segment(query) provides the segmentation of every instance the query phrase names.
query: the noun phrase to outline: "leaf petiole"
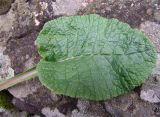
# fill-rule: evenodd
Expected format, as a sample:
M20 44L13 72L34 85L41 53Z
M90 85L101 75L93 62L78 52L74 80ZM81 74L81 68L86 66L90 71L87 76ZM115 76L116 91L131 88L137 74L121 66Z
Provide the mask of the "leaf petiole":
M4 90L5 89L9 88L17 84L30 79L32 78L36 78L34 77L38 76L36 69L36 67L34 67L24 72L17 75L10 79L5 80L0 82L0 91Z

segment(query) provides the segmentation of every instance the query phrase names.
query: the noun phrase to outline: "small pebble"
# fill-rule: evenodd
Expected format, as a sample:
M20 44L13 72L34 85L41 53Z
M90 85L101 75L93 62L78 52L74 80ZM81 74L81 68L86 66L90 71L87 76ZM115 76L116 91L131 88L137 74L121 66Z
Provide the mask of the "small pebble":
M153 11L150 7L149 10L148 8L146 12L148 15L152 15Z

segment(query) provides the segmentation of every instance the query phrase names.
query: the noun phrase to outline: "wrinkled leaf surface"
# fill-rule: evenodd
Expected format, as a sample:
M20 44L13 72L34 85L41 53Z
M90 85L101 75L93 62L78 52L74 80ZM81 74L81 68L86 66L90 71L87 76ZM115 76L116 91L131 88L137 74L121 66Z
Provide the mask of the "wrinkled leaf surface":
M143 83L147 79L155 65L156 55L155 48L148 38L144 36L145 35L135 29L130 28L130 26L115 19L108 19L92 14L92 15L61 17L55 20L50 21L45 24L37 39L37 43L39 50L39 52L42 58L37 67L38 72L40 81L47 87L58 94L61 94L72 97L80 97L92 100L101 100L110 99L117 96L125 93L133 89Z

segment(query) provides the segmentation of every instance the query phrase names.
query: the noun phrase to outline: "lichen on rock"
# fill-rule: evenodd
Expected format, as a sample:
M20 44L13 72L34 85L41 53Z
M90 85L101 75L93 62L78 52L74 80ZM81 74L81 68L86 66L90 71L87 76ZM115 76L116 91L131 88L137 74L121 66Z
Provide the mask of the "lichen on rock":
M7 79L8 79L14 76L14 71L10 66L10 61L8 56L7 55L3 55L3 53L0 53L0 81Z
M7 55L3 55L3 52L4 48L2 47L0 47L0 81L8 79L14 76L14 71L10 66L10 60L8 56ZM11 103L12 96L7 92L5 91L0 91L0 107L2 110L5 109L11 109L13 106Z

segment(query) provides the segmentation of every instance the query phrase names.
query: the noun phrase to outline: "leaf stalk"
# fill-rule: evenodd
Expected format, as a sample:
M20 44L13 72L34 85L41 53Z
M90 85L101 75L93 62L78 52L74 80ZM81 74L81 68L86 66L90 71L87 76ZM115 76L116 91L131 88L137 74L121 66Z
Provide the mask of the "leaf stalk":
M37 77L38 75L36 69L36 67L34 67L26 71L15 76L11 78L0 82L0 91L5 90L3 89L7 89L17 84L30 79L33 78Z

